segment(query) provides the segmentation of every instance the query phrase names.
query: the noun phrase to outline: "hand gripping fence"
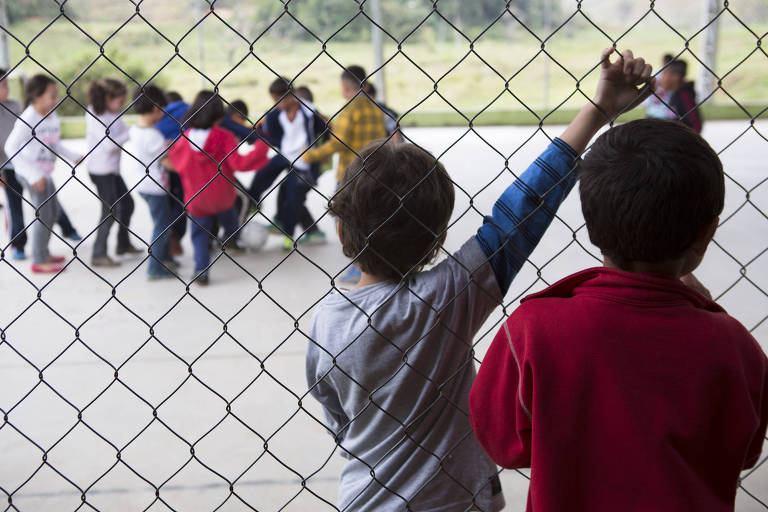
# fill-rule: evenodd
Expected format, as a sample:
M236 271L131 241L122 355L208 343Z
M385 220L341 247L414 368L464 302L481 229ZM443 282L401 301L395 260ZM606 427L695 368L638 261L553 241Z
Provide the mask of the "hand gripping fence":
M167 194L180 212L175 219L200 228L211 240L211 287L196 287L187 246L179 268L164 260L161 265L174 279L146 284L144 274L154 247L148 220L137 215L129 226L116 215L120 202L138 196L135 182L112 203L101 200L82 163L71 163L38 132L43 121L29 126L32 138L57 155L57 191L37 206L3 177L9 199L21 199L27 217L20 235L0 241L0 493L7 510L339 510L336 495L342 455L365 466L374 484L400 498L403 510L415 510L407 497L383 477L386 453L377 464L339 444L355 418L377 411L402 426L402 437L391 450L405 444L441 464L453 454L419 444L413 425L433 408L451 408L467 416L466 406L447 399L442 391L454 381L434 381L409 362L409 352L371 324L372 312L351 304L402 358L402 365L372 387L360 382L326 351L333 364L324 376L339 372L358 387L368 400L355 417L330 425L310 394L318 384L306 384L303 358L308 344L323 352L310 336L309 326L315 306L341 286L339 278L353 267L336 244L319 247L303 241L320 224L334 240L333 203L336 191L328 172L317 182L296 166L300 157L289 156L288 170L257 197L249 197L249 188L223 172L223 162L248 145L244 136L224 158L212 157L193 136L179 135L218 167L218 174L188 200ZM371 0L349 0L351 15L326 33L317 33L298 0L279 1L256 33L248 36L229 15L232 3L205 0L200 14L178 35L165 34L162 23L152 20L146 0L119 0L131 7L105 38L91 36L88 23L70 13L75 0L60 0L50 18L35 18L40 30L28 39L7 23L2 30L16 51L5 76L11 80L30 69L52 76L62 95L53 111L75 104L81 118L89 108L76 90L98 64L128 85L128 99L119 117L132 121L132 90L163 79L163 71L181 63L230 107L235 98L226 94L227 82L246 62L256 61L268 71L267 83L287 73L257 50L279 27L291 26L292 37L311 41L315 53L286 78L295 87L313 79L312 64L326 58L335 64L334 82L351 59L334 54L335 43L354 26L377 27L392 50L388 58L368 72L366 80L408 64L428 87L409 91L398 101L403 113L384 112L397 126L384 140L400 135L447 161L472 142L472 152L448 167L458 199L450 225L437 234L402 204L411 191L397 199L412 221L436 236L449 236L439 258L453 258L452 233L480 224L499 188L511 183L532 152L557 134L552 127L571 100L590 101L591 89L582 85L599 71L597 57L583 74L552 50L553 40L575 24L602 40L622 52L645 23L658 23L675 39L671 54L702 66L714 77L714 86L688 111L713 104L715 94L736 111L712 145L724 161L729 200L709 255L721 262L713 295L765 345L768 340L766 278L768 175L746 178L739 168L747 159L767 156L765 109L748 105L728 79L751 59L759 59L766 78L764 34L727 1L693 31L678 28L652 0L624 22L622 31L603 30L586 2L563 2L557 26L541 28L513 2L494 2L470 37L454 1L413 2L425 11L403 31L373 16ZM470 356L455 373L478 363L494 333L523 296L600 259L587 239L582 216L560 211L541 247L528 259L510 291L474 339L462 339ZM213 181L223 179L235 187L243 206L239 229L224 236L190 215L187 208ZM104 49L128 26L142 26L146 38L156 38L169 50L147 76L135 76ZM88 61L73 79L65 79L34 44L63 23L93 44ZM694 48L710 25L726 20L746 35L751 47L731 67L714 69ZM66 251L65 271L44 276L31 274L27 263L12 258L15 244L38 223L52 232L51 247ZM379 399L379 392L404 371L419 374L435 398L407 425ZM445 92L457 78L452 74L467 59L475 59L501 84L490 101L474 114ZM516 91L515 79L528 71L544 58L572 88L553 108L530 105ZM535 50L524 64L511 72L495 68L480 49L484 40L506 23L530 36ZM143 251L117 268L93 267L89 253L99 225L111 221L125 228ZM213 37L233 37L244 56L217 79L184 50L203 25ZM412 42L435 25L449 32L462 52L444 73L431 72L408 50ZM288 182L308 190L308 203L318 215L295 233L284 233L267 209ZM481 119L510 97L535 121L502 147ZM764 453L756 466L741 475L737 497L738 510L768 510L768 454ZM58 202L79 212L77 223L90 229L74 242L43 221L42 211ZM238 236L257 224L289 237L283 251L268 244L261 253L234 251ZM459 123L440 147L446 132L410 127L426 104L441 101ZM499 471L509 509L523 509L528 470ZM362 89L330 115L312 143L328 139L357 154L348 139L334 132L343 109L360 96L377 99ZM482 155L495 166L482 182L453 176ZM102 141L120 145L123 161L139 160L123 142L113 139L115 122L105 125ZM267 115L248 114L246 127L260 138ZM747 239L754 232L748 252L737 246L728 229ZM417 299L429 304L403 275L401 282ZM295 96L306 109L314 106L291 90L280 97ZM357 338L347 340L343 352L354 351ZM103 206L109 215L97 219L93 214ZM367 42L356 58L366 62ZM142 179L167 187L147 173ZM384 182L381 194L396 194ZM476 492L455 481L469 496ZM280 147L270 144L270 150L280 156ZM528 188L534 201L544 201Z

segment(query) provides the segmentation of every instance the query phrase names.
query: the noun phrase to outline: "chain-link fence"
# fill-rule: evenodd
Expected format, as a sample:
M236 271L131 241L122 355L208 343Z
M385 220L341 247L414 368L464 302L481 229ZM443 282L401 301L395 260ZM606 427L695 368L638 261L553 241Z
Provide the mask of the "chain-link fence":
M450 401L448 389L480 362L495 332L523 296L577 270L599 263L599 251L590 244L575 193L564 202L549 230L472 340L448 330L469 354L444 380L435 380L411 359L421 339L404 349L381 330L382 351L397 350L403 364L365 384L313 339L312 317L321 302L335 297L356 269L336 241L336 223L331 213L339 176L317 146L325 144L341 167L370 140L401 138L430 150L447 167L457 201L449 225L437 233L418 217L408 221L426 236L445 235L438 258L456 261L452 253L475 232L499 195L559 133L572 108L589 100L599 69L601 47L666 52L715 77L683 110L661 95L650 106L694 124L698 109L704 113L704 135L723 159L727 182L726 207L712 247L698 273L718 301L767 347L768 194L765 86L768 64L763 42L768 26L764 5L721 2L702 24L679 19L691 6L663 6L641 1L612 3L560 2L540 13L527 2L406 2L374 13L373 2L275 2L244 6L223 2L78 2L63 0L21 14L2 27L12 54L6 76L14 97L40 73L50 76L61 98L53 98L45 80L33 100L49 102L70 140L58 141L59 121L3 100L0 118L23 124L24 140L5 160L6 216L10 237L2 240L0 257L0 495L8 502L3 510L339 510L337 483L346 459L356 463L365 482L359 496L375 491L399 497L401 509L425 510L405 474L389 480L388 453L357 453L341 440L355 436L353 421L368 414L395 425L398 438L380 440L390 451L404 450L438 469L434 477L475 499L469 509L491 507L478 496L500 484L510 510L525 507L529 471L499 471L500 480L477 490L439 474L445 462L462 453L461 443L446 449L428 435L439 426L418 425L421 416L468 418L467 404ZM324 380L342 376L365 406L352 418L323 414L316 400ZM738 510L768 510L768 453L742 476L737 496ZM429 396L406 422L399 404L384 400L389 382L416 377ZM125 103L97 116L88 101L87 85L109 77L125 84ZM222 114L238 135L212 148L201 113L216 109L217 96L224 100ZM177 114L178 97L152 96L149 84L180 90L189 100L199 84L218 93L192 105L199 117ZM180 163L197 168L213 161L216 171L185 196L172 169ZM294 120L275 107L295 102L308 134L298 149L275 137L276 130L288 133ZM147 131L166 113L174 149L145 158L157 138ZM339 92L339 75L357 62L367 68L358 78L381 88ZM93 169L113 143L120 149L124 182ZM720 23L721 50L716 61L698 51L704 36ZM378 107L354 119L366 135L352 138L345 110L360 102ZM363 295L346 310L374 329L378 324ZM307 384L306 346L331 365ZM326 327L342 339L343 352L355 352L359 337L342 324ZM434 323L473 286L468 283L445 297ZM384 38L380 60L371 55L370 27ZM111 224L118 232L117 256L107 256L106 239ZM208 206L218 200L238 207L230 216ZM301 159L307 145L315 145L316 165ZM52 171L53 180L36 181L35 166ZM378 228L367 234L353 258L367 249ZM87 124L97 126L98 138L81 139ZM379 76L388 78L386 106ZM27 234L33 253L24 255ZM298 90L306 83L315 97Z

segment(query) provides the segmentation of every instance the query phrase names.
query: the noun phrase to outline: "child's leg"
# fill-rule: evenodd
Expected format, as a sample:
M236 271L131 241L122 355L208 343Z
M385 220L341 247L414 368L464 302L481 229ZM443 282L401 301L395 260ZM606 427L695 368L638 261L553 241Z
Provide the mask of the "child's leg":
M97 229L93 250L92 257L94 259L107 257L107 242L110 229L115 219L110 210L114 204L117 198L114 181L111 175L97 175L91 174L90 177L96 188L97 194L101 201L101 212L100 223Z
M286 191L283 206L282 220L283 224L282 228L289 237L293 237L296 225L298 224L302 208L309 188L305 182L296 175L292 173L287 178L285 182Z
M171 206L171 212L174 219L175 219L172 230L173 235L179 240L184 237L187 227L187 220L186 216L182 214L184 210L184 193L181 179L178 173L174 171L168 171L169 181L169 199Z
M55 196L56 188L49 176L45 182L45 187L43 191L37 191L33 187L29 186L31 201L38 213L37 222L34 223L32 233L32 244L33 248L32 261L33 264L45 264L49 263L50 257L48 246L53 227L60 215L61 209Z
M128 192L127 187L122 177L114 173L113 178L116 194L116 200L119 200L115 208L115 218L119 221L119 225L117 239L117 245L118 249L127 249L132 247L130 240L130 234L128 229L135 206L133 199Z
M27 236L25 228L23 212L23 186L16 177L14 169L2 169L2 174L5 187L8 211L10 219L10 234L11 246L18 251L23 252L27 241Z
M299 216L299 224L309 233L319 231L319 228L316 223L315 219L314 219L306 206L306 196L305 199L305 203L302 205Z
M194 252L195 270L195 274L205 271L210 263L209 245L211 228L212 228L214 216L200 217L190 216L190 233Z
M216 217L219 223L224 229L224 237L222 241L222 245L231 239L236 241L237 237L236 233L239 227L239 222L237 213L237 209L234 206L232 209L216 214Z
M301 226L309 233L316 233L320 231L315 220L312 216L306 205L306 196L302 203L298 219ZM319 176L319 165L312 165L310 169L310 175L311 179L309 182L316 186Z
M273 221L277 226L282 228L283 224L283 218L284 214L283 210L285 206L284 205L286 191L285 182L282 182L278 189L277 200L277 210L275 215Z
M168 245L168 227L171 223L170 208L167 195L141 194L149 206L154 225L151 246L151 257L149 258L148 273L151 276L162 276L168 274L168 271L161 263L169 260Z
M60 226L62 234L65 238L70 237L77 235L77 231L71 222L68 216L63 208L59 207L59 213L56 222Z
M281 155L276 155L262 168L256 172L248 190L249 198L253 204L257 203L261 198L262 194L268 189L280 174L284 170L290 166L290 162Z
M237 213L239 224L243 225L248 217L249 203L247 189L236 177L233 182L235 182L236 198L235 206Z

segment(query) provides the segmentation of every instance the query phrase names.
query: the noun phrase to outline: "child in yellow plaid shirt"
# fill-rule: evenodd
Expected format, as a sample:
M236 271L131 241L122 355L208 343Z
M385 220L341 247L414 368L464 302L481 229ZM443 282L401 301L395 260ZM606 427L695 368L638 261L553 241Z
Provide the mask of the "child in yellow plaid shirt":
M354 159L357 153L369 143L377 139L385 138L387 134L382 110L360 90L364 83L367 75L362 67L354 65L344 70L341 77L341 84L342 94L347 103L336 116L331 119L333 125L329 140L317 147L306 151L303 156L304 160L311 163L325 160L335 153L339 153L339 162L336 179L340 181L345 169Z

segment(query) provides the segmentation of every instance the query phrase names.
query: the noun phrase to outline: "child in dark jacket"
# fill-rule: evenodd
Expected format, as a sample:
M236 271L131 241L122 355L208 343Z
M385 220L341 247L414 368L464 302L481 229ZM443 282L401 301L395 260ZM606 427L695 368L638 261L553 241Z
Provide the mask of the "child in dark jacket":
M672 60L666 66L660 78L660 86L669 93L668 101L677 119L678 119L697 133L701 133L702 129L702 118L697 103L694 85L693 81L686 81L687 67L687 63L682 60Z
M185 119L185 126L189 127L182 138L175 143L169 153L169 159L181 176L187 209L191 224L191 235L194 252L196 283L203 285L208 284L208 268L210 264L209 246L214 219L225 229L225 239L222 244L223 250L236 248L236 233L239 227L237 212L235 208L236 194L234 178L235 171L251 171L260 169L267 161L266 154L269 148L261 141L257 141L251 152L245 155L238 153L239 144L231 133L218 126L225 113L223 103L217 94L211 91L201 91L196 97Z
M470 395L470 418L478 440L496 463L507 468L532 467L527 510L544 511L687 510L733 511L740 472L758 462L768 419L768 360L751 333L713 301L690 273L698 266L717 227L724 202L724 171L715 151L701 137L679 122L647 119L612 128L597 139L579 168L582 207L590 239L604 254L604 266L579 272L526 299L502 326L485 357Z
M299 238L304 243L316 244L325 242L326 235L319 230L314 220L305 205L306 197L312 186L316 185L320 169L319 164L306 162L300 157L319 140L326 140L328 135L325 122L317 112L298 100L296 94L287 78L279 77L269 86L269 92L276 106L266 115L265 122L259 126L259 132L269 144L275 148L278 154L274 156L261 172L254 177L249 189L252 200L259 201L261 197L284 170L288 172L281 186L282 193L278 195L278 214L275 220L275 226L286 235L283 242L283 249L290 252ZM294 239L295 228L300 224L305 227L305 231Z

